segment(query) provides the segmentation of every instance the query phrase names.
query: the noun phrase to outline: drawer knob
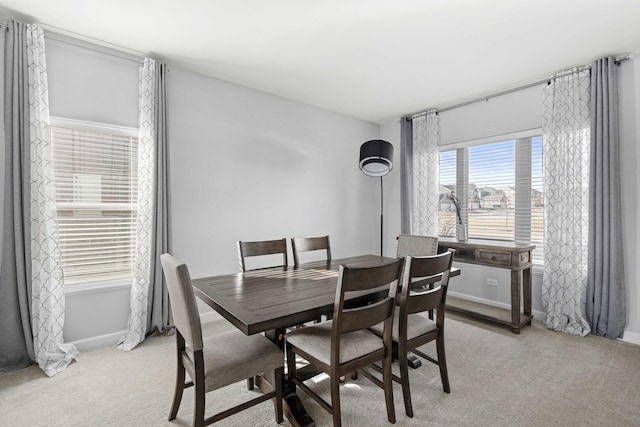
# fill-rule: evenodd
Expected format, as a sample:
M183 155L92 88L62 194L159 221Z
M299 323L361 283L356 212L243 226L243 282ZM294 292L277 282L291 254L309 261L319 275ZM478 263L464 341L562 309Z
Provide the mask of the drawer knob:
M491 260L494 261L496 260L496 257L495 256L491 256Z

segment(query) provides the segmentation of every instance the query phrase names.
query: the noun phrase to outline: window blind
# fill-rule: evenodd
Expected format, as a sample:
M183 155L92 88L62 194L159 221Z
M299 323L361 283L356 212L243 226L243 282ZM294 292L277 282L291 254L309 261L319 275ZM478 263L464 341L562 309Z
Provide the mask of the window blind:
M451 201L446 195L452 192L456 194L456 160L457 162L456 150L447 150L440 153L439 175L440 183L440 191L439 198L440 202L439 211L439 221L438 225L439 235L445 237L455 237L456 233L456 222L457 220L455 207Z
M61 263L65 285L98 282L131 277L134 263L136 236L137 176L137 137L125 133L121 134L99 130L79 129L51 125L52 151L56 197L56 206L60 237Z
M456 149L440 151L440 199L439 236L452 237L456 235L455 224L455 206L445 195L454 192L459 201L463 220L468 226L468 238L512 241L535 244L536 248L533 253L534 262L543 263L543 207L542 156L543 152L542 137L536 136L464 146Z

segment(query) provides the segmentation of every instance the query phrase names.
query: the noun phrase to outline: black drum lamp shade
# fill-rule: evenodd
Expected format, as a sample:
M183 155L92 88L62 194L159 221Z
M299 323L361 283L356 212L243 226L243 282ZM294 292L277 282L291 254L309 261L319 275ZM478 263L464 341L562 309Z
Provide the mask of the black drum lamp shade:
M365 175L377 177L386 175L392 170L393 164L393 145L386 141L377 139L378 140L370 140L362 144L360 148L360 156L359 167Z

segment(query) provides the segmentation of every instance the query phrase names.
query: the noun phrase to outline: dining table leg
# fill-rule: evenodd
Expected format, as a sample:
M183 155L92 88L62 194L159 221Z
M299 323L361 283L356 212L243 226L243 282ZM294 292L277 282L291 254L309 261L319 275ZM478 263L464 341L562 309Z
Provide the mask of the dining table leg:
M299 397L291 388L290 384L285 375L283 378L283 408L284 414L293 426L310 427L314 427L315 423L306 410ZM270 330L265 332L265 336L275 343L283 352L283 358L285 353L284 348L284 335L286 331L283 329ZM276 379L267 377L268 378L258 378L256 382L261 391L266 392L272 389L271 383Z

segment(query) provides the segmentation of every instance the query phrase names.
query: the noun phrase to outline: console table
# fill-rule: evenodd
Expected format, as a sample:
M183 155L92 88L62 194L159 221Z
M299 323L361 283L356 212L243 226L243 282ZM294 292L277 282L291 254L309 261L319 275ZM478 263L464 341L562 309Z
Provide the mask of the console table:
M531 288L531 275L532 261L531 252L536 246L532 244L519 244L511 242L480 240L473 239L461 242L454 239L440 238L438 242L438 249L440 253L452 247L456 250L454 262L468 263L507 269L511 270L511 310L505 309L463 299L452 296L447 296L446 308L509 326L513 333L519 334L522 326L531 324L532 315L531 310L532 295ZM521 311L521 294L523 307Z

